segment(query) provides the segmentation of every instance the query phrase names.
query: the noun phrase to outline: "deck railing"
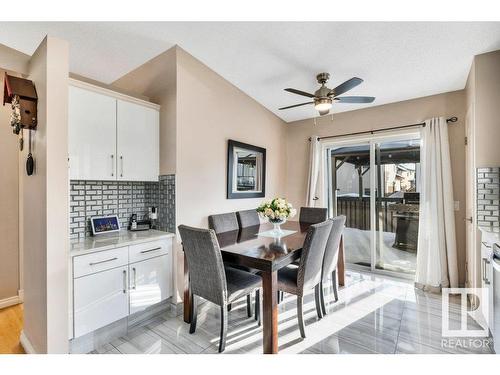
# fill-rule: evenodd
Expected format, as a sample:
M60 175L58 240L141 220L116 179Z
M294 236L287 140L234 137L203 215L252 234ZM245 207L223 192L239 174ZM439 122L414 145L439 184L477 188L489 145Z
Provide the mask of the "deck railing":
M346 227L364 230L370 230L370 197L337 197L337 215L346 215ZM377 231L382 224L384 232L396 232L396 222L394 218L395 211L389 210L388 207L392 204L404 202L402 198L377 198L377 212L378 210Z

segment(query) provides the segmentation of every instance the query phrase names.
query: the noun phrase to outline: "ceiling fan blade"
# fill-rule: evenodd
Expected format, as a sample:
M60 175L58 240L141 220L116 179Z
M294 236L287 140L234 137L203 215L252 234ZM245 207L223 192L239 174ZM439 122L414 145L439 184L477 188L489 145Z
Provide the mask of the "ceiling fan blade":
M298 104L285 107L279 108L279 110L281 110L297 107L309 104L314 104L314 102L304 102L306 103L302 103Z
M303 91L291 88L285 88L284 90L292 93L308 97L313 98L316 96L313 94L308 93Z
M335 102L342 103L372 103L375 99L375 97L359 96L348 96L346 97L341 97L335 98Z
M335 96L336 96L340 95L348 91L362 83L363 82L362 78L354 77L350 79L339 85L333 89L329 92Z

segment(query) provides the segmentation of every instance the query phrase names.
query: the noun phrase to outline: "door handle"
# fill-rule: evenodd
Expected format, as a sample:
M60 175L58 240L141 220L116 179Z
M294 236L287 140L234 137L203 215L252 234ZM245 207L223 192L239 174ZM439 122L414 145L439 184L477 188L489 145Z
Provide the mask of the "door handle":
M132 268L133 272L134 284L132 288L134 291L136 288L137 284L137 280L136 276L137 276L136 268L134 268L136 267Z
M124 156L120 155L121 166L121 170L120 177L123 177L124 169L124 164L123 157Z
M113 178L115 171L114 155L115 154L111 154L111 163L112 167L111 169L112 173L111 171L111 175Z
M127 290L127 271L125 270L123 270L123 293L126 294Z
M469 218L464 218L464 221L469 221L467 222L473 223L473 218L471 217L467 217Z
M484 260L485 262L485 277L484 281L486 285L490 285L490 280L488 279L487 270L487 265L491 264L489 260L485 258Z

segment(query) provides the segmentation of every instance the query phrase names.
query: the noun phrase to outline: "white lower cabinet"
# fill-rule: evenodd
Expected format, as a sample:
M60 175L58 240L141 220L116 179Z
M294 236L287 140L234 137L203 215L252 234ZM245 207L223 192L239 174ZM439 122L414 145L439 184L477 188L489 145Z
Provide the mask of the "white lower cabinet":
M74 331L72 337L76 338L91 332L130 315L139 312L172 296L172 265L171 258L172 240L170 238L145 242L73 257L73 319Z
M160 302L168 298L170 293L170 267L168 254L131 264L129 267L130 315L143 310L150 306Z
M75 337L81 336L125 317L129 314L128 277L128 267L125 266L104 271L74 279L74 323Z

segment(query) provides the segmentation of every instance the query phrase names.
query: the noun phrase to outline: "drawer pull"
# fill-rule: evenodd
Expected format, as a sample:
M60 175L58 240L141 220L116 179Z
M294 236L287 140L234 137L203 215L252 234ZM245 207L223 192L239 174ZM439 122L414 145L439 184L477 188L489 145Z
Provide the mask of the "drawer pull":
M482 244L487 248L491 248L492 246L486 242L484 241L482 241Z
M161 247L157 247L157 248L150 249L148 250L144 250L139 253L143 254L159 250L161 250Z
M92 266L108 262L113 261L119 259L116 257L112 258L105 260L96 262L92 262L88 264L91 266Z

